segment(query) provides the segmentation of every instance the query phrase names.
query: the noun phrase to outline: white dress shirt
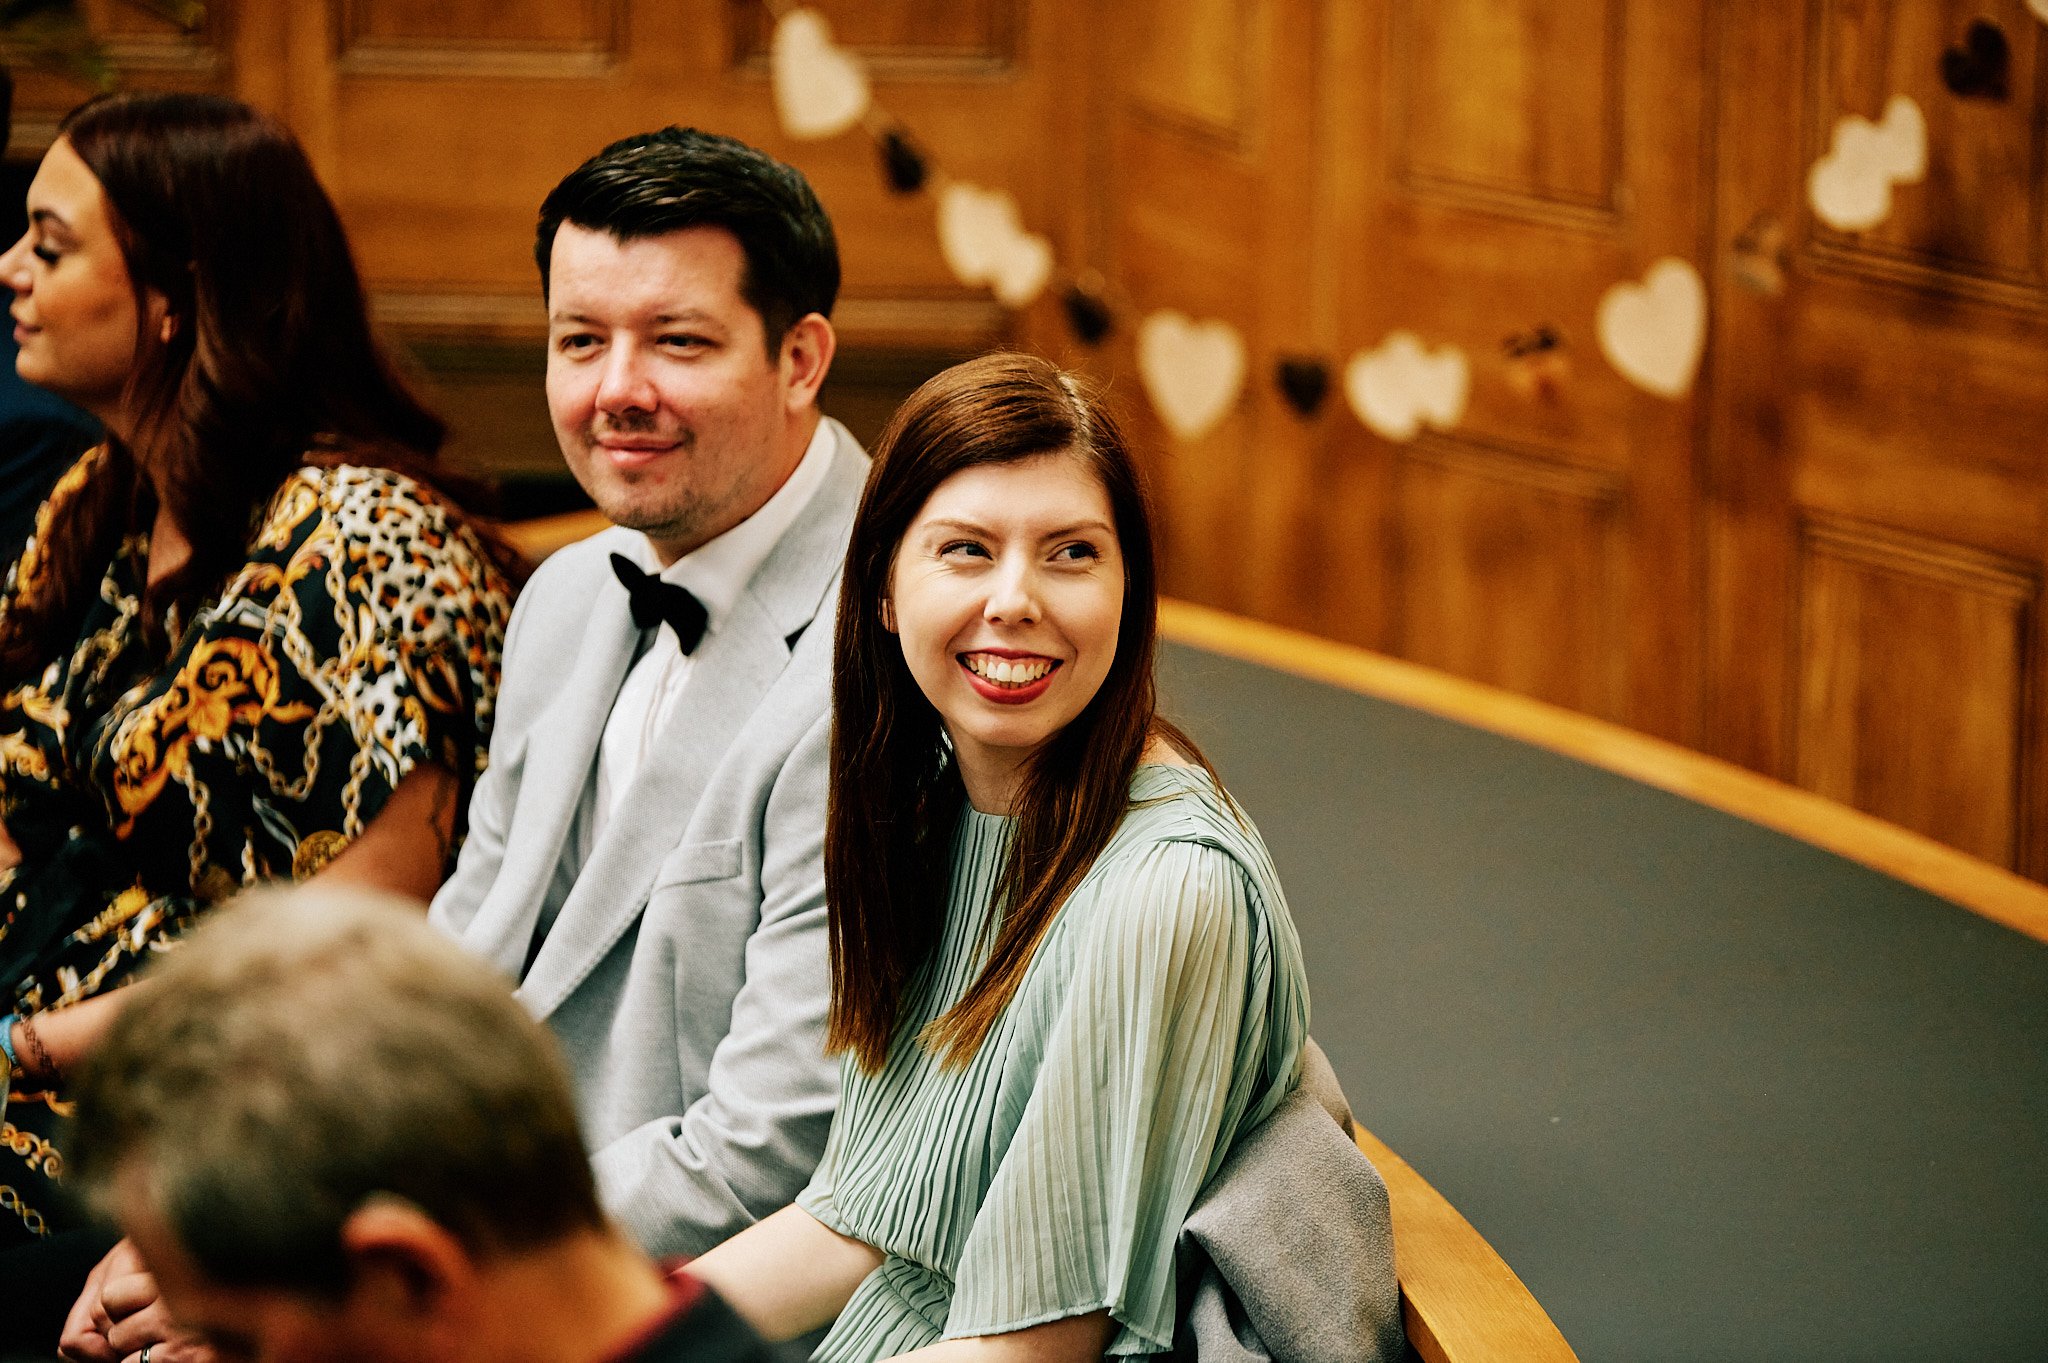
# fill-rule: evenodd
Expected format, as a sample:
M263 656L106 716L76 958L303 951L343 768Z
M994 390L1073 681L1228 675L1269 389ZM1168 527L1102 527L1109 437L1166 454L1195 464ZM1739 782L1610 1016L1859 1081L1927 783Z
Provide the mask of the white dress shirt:
M781 487L752 516L658 572L661 579L690 589L707 611L706 642L717 633L752 578L821 486L829 469L835 437L828 423L821 419L798 465ZM643 634L641 649L616 698L600 742L592 820L585 851L594 846L658 736L672 719L693 669L694 656L682 652L672 628L659 625ZM660 560L644 535L630 553L646 571L656 571Z

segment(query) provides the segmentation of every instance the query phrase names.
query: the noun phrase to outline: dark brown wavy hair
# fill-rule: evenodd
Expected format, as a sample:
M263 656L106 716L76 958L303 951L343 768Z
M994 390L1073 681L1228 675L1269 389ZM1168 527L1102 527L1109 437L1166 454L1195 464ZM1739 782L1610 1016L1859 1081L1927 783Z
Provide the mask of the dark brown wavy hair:
M33 673L68 646L105 566L123 537L149 528L161 497L192 546L191 559L147 591L143 618L156 631L174 610L186 613L241 565L255 520L290 471L306 463L366 463L420 476L444 440L445 426L409 389L372 333L363 290L339 217L299 145L283 127L239 102L209 95L123 93L88 102L66 117L59 132L102 187L142 317L151 291L162 296L176 327L168 340L142 326L122 403L133 425L127 441L113 435L90 479L53 506L35 548L40 585L0 619L0 675L13 680ZM518 557L486 531L487 547L518 580Z
M825 856L832 983L827 1045L873 1071L882 1067L904 1010L943 934L952 836L966 796L938 715L917 685L883 616L897 550L916 515L938 487L960 470L1063 453L1083 459L1105 487L1127 575L1115 655L1100 689L1079 715L1032 756L1014 806L1015 830L995 891L994 938L987 964L957 1004L931 1023L922 1039L952 1064L971 1059L1009 1002L1056 912L1106 846L1128 809L1130 782L1149 738L1160 735L1206 767L1191 741L1155 714L1156 575L1147 496L1124 437L1098 393L1042 358L995 353L949 369L924 384L899 409L882 435L854 526L840 596L833 683L834 714Z

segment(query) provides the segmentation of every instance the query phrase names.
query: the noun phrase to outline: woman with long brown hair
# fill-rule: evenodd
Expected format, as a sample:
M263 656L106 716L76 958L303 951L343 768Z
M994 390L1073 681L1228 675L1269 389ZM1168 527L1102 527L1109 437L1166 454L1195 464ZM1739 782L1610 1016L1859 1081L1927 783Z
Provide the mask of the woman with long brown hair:
M0 1320L70 1301L35 1302L21 1283L65 1222L56 1119L65 1106L66 1074L109 1020L130 971L213 903L254 880L327 874L427 897L449 864L467 791L485 758L515 563L413 475L438 449L444 429L397 378L371 335L362 288L339 220L299 146L278 125L231 100L191 95L121 95L87 104L67 118L28 191L29 232L0 259L0 277L12 289L18 374L98 416L109 436L61 479L0 602L0 1043L11 1079L0 1157L0 1248Z
M1175 1312L1174 1243L1189 1209L1240 1133L1257 1124L1296 1083L1307 1023L1306 984L1295 934L1264 846L1188 739L1154 713L1156 595L1151 534L1139 477L1118 428L1095 393L1042 359L997 354L951 369L914 393L885 431L853 533L838 615L826 868L834 981L828 1040L844 1056L841 1100L820 1170L798 1201L691 1266L770 1337L792 1337L833 1322L817 1358L844 1363L908 1354L1086 1359L1171 1349Z

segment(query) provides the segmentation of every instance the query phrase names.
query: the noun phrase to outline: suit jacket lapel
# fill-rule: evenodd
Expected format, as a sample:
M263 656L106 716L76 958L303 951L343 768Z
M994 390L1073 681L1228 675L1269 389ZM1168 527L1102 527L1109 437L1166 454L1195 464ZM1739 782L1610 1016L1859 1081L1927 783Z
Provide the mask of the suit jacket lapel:
M464 944L516 978L524 966L541 910L577 810L594 777L597 750L613 704L636 653L641 633L632 620L626 591L607 570L597 586L592 615L575 668L551 704L533 723L520 784L522 795L506 837L503 863L491 888L463 936Z
M729 616L704 638L670 725L662 732L599 840L518 991L531 1012L544 1018L562 1003L638 919L663 859L677 847L711 776L788 663L792 639L832 605L826 598L843 562L847 530L865 478L867 462L850 436L834 422L836 446L828 477L741 596Z
M672 722L661 734L622 797L518 991L535 1016L547 1017L599 962L642 912L661 862L674 848L714 769L786 665L789 653L780 634L758 608L743 597L726 622L701 645Z

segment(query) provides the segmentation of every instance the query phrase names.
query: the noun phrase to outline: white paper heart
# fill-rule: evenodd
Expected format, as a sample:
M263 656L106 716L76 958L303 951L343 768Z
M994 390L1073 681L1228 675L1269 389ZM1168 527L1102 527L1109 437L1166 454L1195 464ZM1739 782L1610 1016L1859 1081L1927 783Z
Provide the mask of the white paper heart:
M1666 256L1652 263L1641 284L1619 283L1608 289L1601 299L1596 313L1596 333L1603 355L1626 379L1652 394L1673 399L1682 398L1690 390L1701 358L1706 336L1706 287L1697 269L1686 260Z
M1054 261L1051 245L1045 238L1023 231L1016 202L1005 190L985 190L963 181L950 181L938 194L938 229L942 255L956 276L968 285L989 285L1001 303L1014 308L1026 306L1042 292L1049 280Z
M1050 278L1054 262L1051 245L1044 237L1020 232L991 270L989 284L996 298L1008 308L1026 307L1043 291Z
M1139 374L1149 398L1172 434L1182 441L1194 441L1214 429L1238 401L1246 374L1246 346L1238 330L1222 320L1194 321L1178 311L1162 310L1145 317L1137 332Z
M1839 231L1862 232L1880 224L1891 212L1894 184L1919 182L1927 171L1927 129L1924 114L1912 98L1900 94L1889 101L1881 124L1856 115L1846 115L1836 123L1829 152L1813 164L1808 179L1808 199L1816 217Z
M815 140L836 135L858 123L870 107L871 93L868 78L860 60L833 44L827 20L814 9L800 8L788 12L778 21L771 44L770 63L773 94L781 124L790 137Z
M1447 343L1430 352L1416 334L1404 330L1390 333L1377 348L1356 353L1347 364L1344 379L1346 397L1354 413L1371 431L1390 441L1405 442L1415 438L1425 423L1439 431L1455 427L1463 418L1470 392L1470 367L1464 351Z

